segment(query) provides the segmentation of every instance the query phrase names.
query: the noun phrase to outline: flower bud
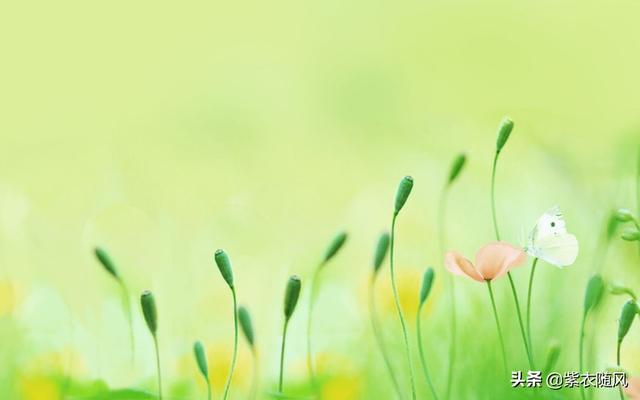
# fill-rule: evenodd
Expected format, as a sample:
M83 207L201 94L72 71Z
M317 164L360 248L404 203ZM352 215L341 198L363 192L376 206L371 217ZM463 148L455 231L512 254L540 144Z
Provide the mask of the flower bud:
M248 311L244 306L240 306L238 311L238 315L241 328L247 340L251 347L254 347L254 332L252 322L250 315Z
M294 311L297 304L301 288L301 280L299 276L294 275L289 278L287 285L285 293L284 310L285 319L288 321L291 317Z
M508 117L504 117L501 121L498 132L498 136L496 144L496 151L499 153L502 149L506 143L512 131L514 124L512 120Z
M466 160L466 155L463 153L457 156L452 163L447 183L450 184L456 179L462 170L465 164Z
M620 208L615 213L615 218L620 222L628 222L633 220L634 218L632 213L628 209Z
M388 251L390 239L389 234L386 232L380 235L380 237L377 244L374 257L374 275L378 272L382 265Z
M405 176L401 181L397 190L395 201L395 205L394 212L397 215L401 209L402 209L408 198L413 186L413 178L410 176Z
M609 241L615 236L618 228L619 222L616 216L616 212L615 211L611 211L607 221L606 232L606 236Z
M434 278L434 271L432 267L428 267L424 274L422 284L420 292L420 307L422 307L428 297L431 290Z
M600 301L602 297L604 290L604 282L600 275L596 274L590 278L587 287L585 294L584 303L584 312L585 314L590 310L596 307Z
M637 298L635 292L631 289L622 285L615 283L613 283L609 285L609 292L614 295L627 295L631 297L632 299L636 300Z
M101 264L105 270L118 280L120 280L120 277L116 269L114 264L105 250L97 246L94 251L96 257Z
M215 253L214 258L220 272L223 278L229 286L232 290L234 286L233 274L230 261L228 256L226 252L222 249L218 249Z
M342 248L347 239L347 232L339 232L333 239L326 251L323 260L322 264L326 264L332 257L336 255L338 251Z
M633 227L635 228L627 228L623 233L621 237L625 240L628 241L639 241L640 239L640 232L637 228Z
M193 348L196 361L199 370L205 379L208 379L208 368L206 356L204 348L200 341L195 341Z
M155 300L153 295L151 291L147 290L142 293L140 300L142 311L147 325L149 330L154 337L157 331L157 312Z
M544 372L551 372L556 363L559 357L561 349L559 345L556 343L552 343L549 348L547 354L545 365Z
M635 300L629 300L624 304L622 309L621 314L619 321L618 334L618 342L622 342L622 341L627 334L634 320L636 315L640 312L638 305Z

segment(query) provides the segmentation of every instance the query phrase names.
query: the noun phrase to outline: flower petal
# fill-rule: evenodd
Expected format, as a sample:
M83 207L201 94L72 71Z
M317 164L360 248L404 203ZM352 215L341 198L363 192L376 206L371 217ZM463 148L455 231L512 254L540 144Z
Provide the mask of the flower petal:
M493 280L502 276L515 267L522 264L526 259L526 255L522 250L504 242L493 242L486 245L479 250L476 255L476 270L487 280Z
M640 400L640 377L634 377L629 379L628 383L628 387L624 389L625 393L629 398L631 400Z
M445 255L445 263L447 270L457 275L466 276L477 281L483 282L484 280L482 276L478 272L470 261L462 256L461 254L455 251L448 251Z

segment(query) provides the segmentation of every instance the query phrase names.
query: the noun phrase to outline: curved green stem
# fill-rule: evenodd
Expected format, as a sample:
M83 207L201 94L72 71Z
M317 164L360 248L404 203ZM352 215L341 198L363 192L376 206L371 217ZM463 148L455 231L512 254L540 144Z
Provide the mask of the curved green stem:
M376 342L381 353L385 364L399 399L403 398L402 392L394 370L391 363L389 355L387 351L379 324L377 316L374 291L375 287L375 273L372 277L369 287L369 303L371 322Z
M514 298L521 335L524 345L526 354L527 354L529 365L532 370L534 369L533 359L532 358L527 341L527 337L525 331L518 298L514 282L512 276L510 272L508 272L507 275L508 276L512 292Z
M530 325L531 317L531 305L532 289L532 285L537 264L538 258L534 258L532 265L531 270L528 287L527 302L526 327L528 338L528 342L530 354L534 354L533 349L531 335L531 323Z
M502 352L503 364L504 369L506 372L507 367L506 352L502 332L501 326L500 324L496 306L492 288L491 281L488 280L486 281L490 297L493 312L496 324Z
M207 387L207 399L210 400L211 400L212 396L212 393L210 381L208 377L207 377L206 381Z
M438 398L432 381L429 373L424 354L423 344L422 343L421 324L420 313L422 308L422 304L418 310L416 320L418 345L420 358L424 374L431 392L433 399L437 400Z
M394 261L395 228L397 213L393 213L390 242L390 268L391 280L395 304L400 321L402 329L404 341L405 349L409 366L412 395L413 400L416 400L416 392L414 374L410 351L408 336L405 320L400 302L395 278Z
M640 214L640 145L638 149L637 159L636 180L636 210L637 212L639 216Z
M633 218L632 220L637 230L640 230L640 224L636 218ZM638 246L639 254L640 256L640 240L636 242L638 242Z
M520 308L517 293L511 272L508 272L507 274L514 299L521 333L530 368L534 369L533 361L528 344ZM496 214L495 197L495 182L497 162L499 154L499 152L496 152L493 163L491 182L491 198L492 216L495 234L497 241L500 241L500 237Z
M584 312L582 317L580 329L579 346L579 371L582 375L583 371L583 349L584 345L585 327L586 320L587 316L587 312ZM581 396L582 400L586 399L584 387L585 386L581 385Z
M223 400L226 400L228 396L231 383L235 367L237 355L238 341L238 322L237 303L237 299L235 287L232 287L233 306L234 318L234 343L232 359L231 365L228 377L226 382L224 391Z
M620 357L621 345L622 341L620 340L618 340L617 345L617 349L616 354L617 366L619 367L621 366ZM624 400L624 397L622 388L622 384L618 386L619 390L620 398L622 400Z
M283 392L283 379L284 361L285 347L286 343L286 339L288 324L288 320L285 320L283 328L283 332L281 344L280 366L279 373L279 381L278 390L281 395Z
M160 356L158 342L156 335L153 335L154 344L156 356L157 377L158 383L158 391L159 395L158 396L159 400L162 400L163 396L162 395L162 386L161 369Z
M492 217L495 234L497 240L500 241L500 237L499 230L497 222L496 210L495 201L495 187L496 169L499 152L496 152L494 159L492 168L491 187L491 197Z
M258 384L258 361L256 349L253 345L251 348L252 355L253 371L253 373L252 382L250 394L250 399L255 399L257 394Z
M307 365L312 386L317 392L317 382L316 375L314 367L313 358L313 354L311 337L312 327L312 316L314 308L315 300L316 295L318 287L318 277L322 264L321 264L316 267L313 275L311 285L309 305L309 310L307 320Z
M448 278L449 291L450 319L450 331L449 354L447 371L445 399L450 399L453 376L453 371L456 353L457 323L456 307L455 284L455 280L453 274L447 274ZM445 224L444 226L446 207L446 197L448 185L442 189L439 205L438 220L438 231L440 252L443 256L446 250L445 241L446 243Z

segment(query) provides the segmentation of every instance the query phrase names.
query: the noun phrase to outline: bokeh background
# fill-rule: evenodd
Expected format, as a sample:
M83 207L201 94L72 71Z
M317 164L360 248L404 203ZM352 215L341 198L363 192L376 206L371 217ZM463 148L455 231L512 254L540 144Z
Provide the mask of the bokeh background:
M398 224L397 268L405 310L413 322L419 278L428 264L436 268L436 286L425 315L425 344L438 389L443 387L449 336L445 276L437 241L437 201L451 161L459 151L468 154L468 165L450 193L446 226L448 245L470 256L493 237L489 201L490 172L498 120L508 114L517 124L499 164L497 202L504 239L520 245L540 214L555 204L564 210L570 231L578 236L582 250L575 265L565 270L539 265L534 292L534 343L540 361L552 339L563 346L557 371L577 370L577 338L586 279L599 267L606 280L620 281L640 291L638 248L615 238L601 267L603 223L612 207L636 208L636 160L640 134L640 35L638 2L528 1L385 1L93 2L64 0L55 2L8 2L1 6L0 189L0 391L6 399L58 399L73 389L75 398L109 398L106 387L156 390L153 348L138 308L137 295L146 288L157 294L164 378L169 398L197 399L205 395L190 349L197 338L207 345L215 395L220 393L226 376L233 338L230 295L213 262L214 249L224 247L232 258L241 302L252 311L258 339L262 394L273 389L277 373L283 291L287 277L295 272L307 280L333 233L345 228L350 236L343 252L323 272L313 335L326 399L386 399L393 395L370 330L366 300L373 248L379 234L389 228L394 191L403 174L415 176L415 188ZM456 361L455 399L493 399L509 379L497 373L500 355L485 287L458 277L460 356ZM592 323L590 368L600 371L615 364L617 317L624 298L607 296ZM135 363L130 361L126 323L117 286L95 261L91 252L96 244L108 249L131 288L136 332ZM286 379L290 391L307 391L304 343L307 294L303 289L303 300L291 324ZM495 282L513 369L527 369L506 281ZM405 373L400 334L386 269L376 288L386 334L395 351L397 368ZM233 390L235 398L245 398L251 378L251 356L243 341ZM624 345L623 365L631 374L640 374L640 332L636 325ZM514 272L521 298L525 295L528 266ZM507 398L541 398L521 390ZM598 398L616 398L616 391L599 391ZM576 390L563 392L562 398L577 398ZM419 392L427 399L426 387L420 378Z

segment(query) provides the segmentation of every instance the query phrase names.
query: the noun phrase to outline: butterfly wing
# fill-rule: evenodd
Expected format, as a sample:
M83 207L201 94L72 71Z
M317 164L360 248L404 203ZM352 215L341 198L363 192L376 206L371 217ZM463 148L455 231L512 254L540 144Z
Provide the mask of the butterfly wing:
M566 233L558 235L550 235L539 239L536 245L535 250L536 256L545 261L561 268L573 264L577 257L579 249L579 245L576 237L571 234Z
M562 235L567 233L566 227L566 223L562 214L558 207L553 207L542 215L538 220L535 230L534 243L538 239L553 235L554 236Z

